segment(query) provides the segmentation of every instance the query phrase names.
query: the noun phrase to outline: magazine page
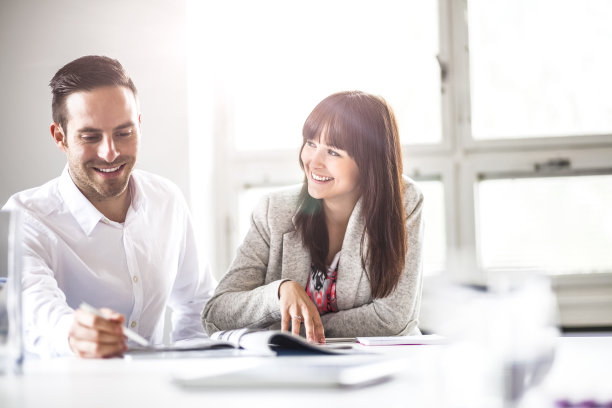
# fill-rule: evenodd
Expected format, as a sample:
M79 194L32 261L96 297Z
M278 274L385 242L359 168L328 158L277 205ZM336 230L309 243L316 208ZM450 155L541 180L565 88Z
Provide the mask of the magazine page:
M335 346L318 345L310 343L303 338L289 332L285 332L274 330L264 330L260 329L244 328L213 333L211 339L227 341L243 349L250 350L265 351L263 350L272 351L280 355L324 354L343 354L352 353L355 351L349 346Z
M226 349L232 349L237 347L231 343L226 341L211 339L213 338L199 338L197 339L189 339L176 342L170 345L161 345L139 346L130 346L128 352L142 352L171 351L188 351L203 350Z

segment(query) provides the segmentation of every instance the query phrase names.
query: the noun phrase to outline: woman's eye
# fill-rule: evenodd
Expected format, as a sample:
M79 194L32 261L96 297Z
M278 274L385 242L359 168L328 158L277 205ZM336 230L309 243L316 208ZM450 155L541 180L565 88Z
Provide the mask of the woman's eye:
M315 143L311 141L308 141L306 142L307 146L314 148L316 148L316 144Z
M335 151L330 149L329 151L328 149L328 153L332 156L336 156L338 157L341 155Z

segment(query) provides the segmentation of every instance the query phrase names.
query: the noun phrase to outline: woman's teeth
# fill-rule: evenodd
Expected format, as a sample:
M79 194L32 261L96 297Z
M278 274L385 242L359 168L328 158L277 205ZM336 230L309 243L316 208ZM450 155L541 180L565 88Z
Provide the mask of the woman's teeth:
M321 181L328 181L333 179L333 177L331 177L317 176L316 174L312 173L311 174L311 175L314 180Z

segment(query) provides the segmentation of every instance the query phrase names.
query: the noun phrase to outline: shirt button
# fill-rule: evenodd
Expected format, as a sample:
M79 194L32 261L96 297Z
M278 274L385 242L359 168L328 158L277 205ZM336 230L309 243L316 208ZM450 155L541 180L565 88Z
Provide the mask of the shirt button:
M131 328L135 328L137 323L135 322L137 321L132 321L130 325Z
M138 282L138 277L136 276L133 277L133 282L136 283Z

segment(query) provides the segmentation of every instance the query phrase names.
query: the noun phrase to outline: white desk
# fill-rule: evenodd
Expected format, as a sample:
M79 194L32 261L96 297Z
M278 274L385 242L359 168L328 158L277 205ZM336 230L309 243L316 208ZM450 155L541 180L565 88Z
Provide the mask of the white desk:
M403 372L389 382L358 389L295 388L283 389L184 389L170 382L171 373L195 367L216 367L236 363L236 358L198 358L129 360L121 359L99 360L59 359L48 361L26 361L23 376L0 376L0 408L76 407L132 408L139 407L172 407L179 408L279 406L290 407L425 407L466 406L463 402L454 402L445 385L446 377L444 362L448 346L398 346L374 348L379 352L409 358L410 363ZM519 407L552 407L554 400L566 392L587 397L596 397L595 392L612 399L612 337L560 337L553 367L543 384L528 394Z

